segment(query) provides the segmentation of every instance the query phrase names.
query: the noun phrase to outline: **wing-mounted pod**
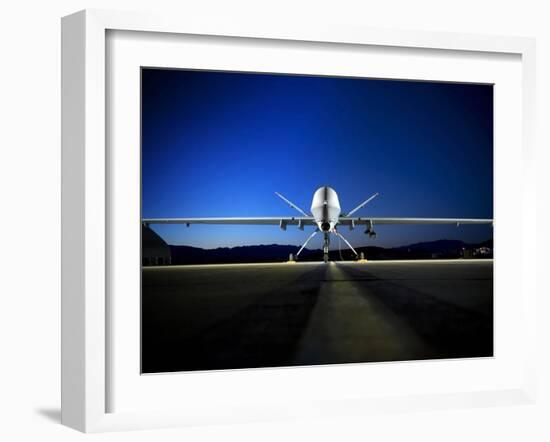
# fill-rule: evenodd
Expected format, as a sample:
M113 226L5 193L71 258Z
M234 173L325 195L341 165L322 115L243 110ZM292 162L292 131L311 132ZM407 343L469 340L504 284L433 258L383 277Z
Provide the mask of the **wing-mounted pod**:
M362 208L379 195L379 193L377 192L364 201L346 214L346 217L349 217ZM376 233L374 230L374 225L372 220L368 220L366 224L366 229L364 233L368 235L373 238L376 237ZM355 220L352 219L349 226L350 230L353 230L355 226Z
M369 235L369 237L374 238L376 238L376 233L374 230L374 224L372 220L368 220L366 224L366 229L364 233Z

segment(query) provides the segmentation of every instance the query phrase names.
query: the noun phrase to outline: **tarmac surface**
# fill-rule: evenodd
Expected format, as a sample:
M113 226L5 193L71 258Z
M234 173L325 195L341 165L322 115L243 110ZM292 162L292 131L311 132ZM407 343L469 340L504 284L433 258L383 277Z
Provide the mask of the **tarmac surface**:
M431 261L381 261L334 263L260 264L147 267L142 270L142 373L151 373L199 370L327 364L469 357L488 357L493 355L493 260L461 260Z

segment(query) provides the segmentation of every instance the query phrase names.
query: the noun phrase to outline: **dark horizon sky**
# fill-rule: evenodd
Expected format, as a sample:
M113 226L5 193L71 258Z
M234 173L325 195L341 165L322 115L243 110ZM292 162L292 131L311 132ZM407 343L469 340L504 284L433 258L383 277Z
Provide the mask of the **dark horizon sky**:
M201 71L142 69L142 217L290 216L299 215L274 195L276 190L308 212L313 192L322 185L329 185L337 191L343 212L348 211L375 192L381 195L358 212L357 216L374 216L493 218L493 86L486 85ZM275 226L197 226L151 226L170 244L182 244L206 248L254 244L302 244L314 227L301 231L292 226L283 231ZM480 242L493 237L491 226L380 226L377 239L369 239L360 227L353 231L344 228L340 231L354 246L375 245L386 247L440 239L458 239L469 242ZM321 247L319 235L307 248Z

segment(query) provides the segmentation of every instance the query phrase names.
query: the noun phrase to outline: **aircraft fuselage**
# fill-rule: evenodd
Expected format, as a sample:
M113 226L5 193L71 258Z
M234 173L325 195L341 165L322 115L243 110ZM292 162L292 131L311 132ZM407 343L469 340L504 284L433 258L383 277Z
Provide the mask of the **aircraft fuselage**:
M338 222L341 211L339 200L336 191L330 187L324 186L316 190L313 196L311 207L311 213L320 231L327 233L333 231L335 226Z

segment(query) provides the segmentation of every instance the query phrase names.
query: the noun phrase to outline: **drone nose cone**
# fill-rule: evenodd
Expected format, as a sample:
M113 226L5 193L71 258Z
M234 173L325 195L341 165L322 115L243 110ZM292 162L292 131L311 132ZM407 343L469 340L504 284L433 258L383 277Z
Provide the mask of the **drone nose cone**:
M321 223L321 230L325 232L328 232L330 229L330 223L326 222L322 222L324 223Z

